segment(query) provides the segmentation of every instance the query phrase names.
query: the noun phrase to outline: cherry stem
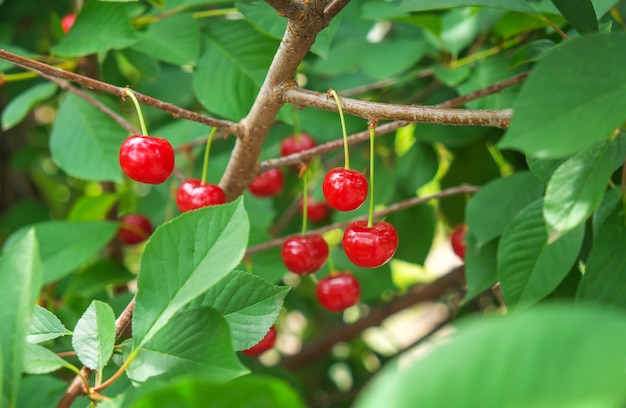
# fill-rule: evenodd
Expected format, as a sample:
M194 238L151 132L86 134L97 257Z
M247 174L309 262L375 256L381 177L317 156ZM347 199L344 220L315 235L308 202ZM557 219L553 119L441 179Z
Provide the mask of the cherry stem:
M205 150L202 175L201 180L201 185L205 185L207 176L208 171L209 155L213 137L217 130L218 129L214 127L211 131L208 137L205 149Z
M370 134L370 163L369 186L369 191L370 195L369 206L368 219L367 228L373 228L374 204L374 167L375 149L375 145L376 123L373 119L368 121L368 126Z
M306 235L307 228L307 224L308 216L307 212L308 204L308 174L309 172L307 168L304 172L302 176L303 184L303 205L302 232L302 236Z
M106 388L116 381L116 380L120 378L137 355L140 350L140 348L133 350L129 356L119 368L108 380L101 384L92 388L92 392L98 392Z
M147 129L140 105L136 97L132 91L128 88L124 88L123 94L131 99L134 104L139 118L142 134L147 136L148 134Z
M292 105L292 112L293 128L294 136L295 140L299 142L300 140L301 127L300 122L299 108L295 105Z
M334 261L331 255L333 254L331 253L329 253L329 255L327 259L327 262L329 269L330 274L332 274L337 271L336 270Z
M337 104L338 110L340 117L342 129L344 149L345 159L345 166L344 164L345 169L350 169L348 147L347 134L344 116L342 107L338 95L334 89L329 89L329 93L333 96Z

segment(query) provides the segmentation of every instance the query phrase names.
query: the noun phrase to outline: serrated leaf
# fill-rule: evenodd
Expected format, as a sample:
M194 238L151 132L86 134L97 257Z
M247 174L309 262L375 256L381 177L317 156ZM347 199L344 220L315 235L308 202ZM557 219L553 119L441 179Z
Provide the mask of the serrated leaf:
M590 33L598 31L598 24L596 14L591 0L551 0L561 13L572 25L580 34Z
M43 277L44 283L49 283L64 277L93 256L105 246L113 237L117 230L117 224L112 222L81 222L59 221L49 221L36 224L20 229L9 237L4 246L4 251L8 250L20 239L27 234L29 227L34 228L37 238L40 243L39 250L43 268Z
M528 155L539 158L562 158L582 150L598 142L608 140L616 128L620 127L626 119L626 71L622 69L626 62L626 33L611 33L588 35L574 38L557 47L545 58L537 64L522 88L513 106L514 110L509 129L498 145L502 148L519 149Z
M265 37L243 21L215 21L208 28L208 34L205 38L205 49L198 62L193 78L193 89L199 101L212 113L223 116L229 119L238 120L246 115L253 102L265 76L274 54L278 46L278 42Z
M181 13L158 21L149 25L146 31L139 34L140 41L132 47L135 49L148 54L156 58L169 63L177 65L193 64L197 60L200 50L200 37L197 20L192 17L191 14Z
M77 17L75 22L70 31L63 37L59 43L51 47L52 52L58 55L72 57L101 52L111 49L122 49L134 44L137 40L135 32L133 28L125 5L107 2L92 1L85 3Z
M536 14L536 11L524 0L508 0L504 2L499 0L442 0L435 2L428 0L405 0L397 7L401 11L421 11L473 6L495 8L531 14Z
M95 299L80 318L77 323L73 333L72 341L72 345L81 363L87 367L100 372L108 362L112 355L116 337L115 314L109 305Z
M454 407L458 408L493 407L620 407L626 399L626 378L624 374L623 340L626 335L626 315L611 309L588 305L557 304L537 307L503 317L482 317L458 322L457 332L424 353L415 353L413 359L405 355L388 365L371 381L353 406L357 408L402 407ZM450 391L450 377L454 372L454 392Z
M53 159L61 169L70 175L83 180L104 181L122 181L122 174L118 157L121 144L127 135L125 130L118 125L108 116L84 100L73 94L68 94L58 110L50 136L50 149Z
M622 140L620 138L593 146L579 153L562 163L553 174L547 186L544 202L544 217L548 226L549 234L566 232L574 228L587 219L595 209L602 199L603 195L612 173L623 164L624 155L621 151Z
M34 86L10 100L2 112L2 116L1 120L2 124L2 130L8 130L22 121L33 107L39 103L53 96L57 89L57 85L53 83L42 83Z
M127 370L127 374L132 381L141 383L153 377L158 377L165 380L171 380L182 375L192 375L217 382L225 382L249 372L238 360L232 347L229 326L223 317L213 309L206 307L201 307L183 311L167 322L157 334L141 348Z
M482 292L493 286L498 279L497 258L499 239L494 239L480 246L469 229L465 237L466 246L465 267L465 273L467 284L467 290L463 302L467 302Z
M26 341L30 343L39 343L57 338L71 333L61 322L58 317L48 310L38 305L35 305L33 315L26 336Z
M40 292L42 284L42 269L38 252L38 244L34 230L31 229L25 234L0 256L0 287L4 291L0 299L0 351L2 355L0 359L0 365L2 369L1 382L2 380L0 406L14 406L19 389L26 343L25 339L28 327L28 322L32 315L33 306Z
M133 333L136 345L139 349L148 341L180 310L188 303L209 289L232 270L242 259L247 244L249 229L249 222L243 204L243 200L239 198L233 202L217 206L206 207L185 213L156 229L144 250L137 286L136 303L133 316Z
M36 344L27 343L25 346L24 356L23 372L27 374L44 374L52 372L69 365L69 364L55 353L46 348Z
M275 285L247 272L234 270L215 285L201 298L191 303L190 308L201 306L207 306L212 308L223 315L230 327L233 347L236 351L245 350L255 345L263 338L275 321L282 307L284 299L290 289L289 287Z
M548 235L545 222L543 218L543 200L537 200L519 213L504 232L499 245L497 262L498 266L498 276L503 297L508 307L525 307L537 302L554 290L567 274L578 258L584 235L584 224L560 236L556 241L548 243Z
M507 177L497 179L487 184L472 197L467 206L466 215L466 222L471 233L476 239L479 246L488 242L501 235L516 215L529 204L542 196L543 188L541 181L528 172L522 170Z

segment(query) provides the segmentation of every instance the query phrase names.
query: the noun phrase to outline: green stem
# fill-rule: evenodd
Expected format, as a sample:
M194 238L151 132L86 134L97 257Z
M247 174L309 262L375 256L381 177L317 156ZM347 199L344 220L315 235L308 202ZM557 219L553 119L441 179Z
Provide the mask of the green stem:
M208 171L208 169L209 155L213 137L217 130L217 128L213 128L210 133L208 137L205 149L205 150L202 175L201 180L201 185L204 185L206 183L206 179Z
M327 259L327 263L329 268L329 271L331 274L336 271L335 264L333 259L331 255L333 254L331 253L329 253L329 255Z
M374 169L375 147L374 138L375 140L375 122L369 120L368 126L370 133L370 162L369 185L369 189L370 195L369 206L368 219L367 228L373 228L374 204Z
M342 130L344 144L345 166L344 164L345 169L350 169L349 160L348 146L346 126L342 108L339 98L335 90L331 89L330 88L329 92L333 97L336 101L341 122Z
M300 121L299 108L294 105L292 105L292 109L293 129L294 135L297 141L299 141L300 137L301 129Z
M147 129L140 105L137 99L134 94L129 88L125 88L124 91L124 95L129 97L133 102L135 106L139 118L142 134L144 135L148 135Z
M92 388L92 392L98 392L106 388L118 379L119 379L137 355L140 349L134 349L128 357L115 373L105 382L97 386Z
M306 234L307 229L308 213L307 215L308 201L308 170L306 170L302 176L303 182L303 207L302 230L302 237Z

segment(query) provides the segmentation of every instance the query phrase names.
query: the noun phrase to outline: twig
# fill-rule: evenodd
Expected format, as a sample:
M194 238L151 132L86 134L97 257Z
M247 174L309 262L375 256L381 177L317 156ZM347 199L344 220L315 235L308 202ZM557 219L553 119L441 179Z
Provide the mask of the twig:
M527 71L497 83L478 90L474 92L458 97L436 105L439 107L452 107L459 106L471 101L500 92L504 89L524 81L529 76L530 72Z

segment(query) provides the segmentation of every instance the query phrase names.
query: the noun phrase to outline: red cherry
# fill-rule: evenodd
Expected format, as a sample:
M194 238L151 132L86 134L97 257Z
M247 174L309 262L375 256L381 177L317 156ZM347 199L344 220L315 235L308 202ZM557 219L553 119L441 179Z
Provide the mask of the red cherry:
M309 198L307 201L307 217L309 221L316 222L323 222L329 217L331 210L330 206L324 201L314 202ZM303 200L300 200L299 207L300 214L304 213L303 212Z
M176 199L177 206L180 212L185 212L207 206L216 205L225 203L225 193L218 185L202 183L200 179L187 179L182 183L177 192Z
M259 197L267 197L279 195L283 187L284 181L282 172L278 169L274 168L262 173L253 180L248 187L252 194Z
M120 222L121 222L117 232L117 239L122 243L128 245L132 245L140 243L149 238L153 231L153 228L150 220L146 216L138 214L128 214L121 217Z
M172 172L174 167L174 150L168 140L151 136L133 135L128 138L122 143L119 154L119 159L120 165L124 173L130 178L137 181L150 184L158 184L162 183L168 179Z
M260 355L274 346L276 340L277 334L276 330L274 326L272 326L262 340L254 346L248 349L241 351L245 354L251 357L255 357Z
M295 135L288 137L281 142L280 153L282 157L286 156L302 152L302 151L310 149L316 146L315 140L309 135L304 133L300 133L299 135ZM298 165L295 165L291 168L298 168ZM309 158L304 162L309 162L310 160Z
M397 233L393 225L385 221L375 222L371 228L367 226L367 222L362 220L354 222L348 226L343 235L342 243L344 251L349 259L356 265L360 267L364 267L373 268L381 266L388 262L393 256L397 249L399 241Z
M61 26L64 33L70 32L69 31L74 24L76 19L76 15L72 13L65 15L61 20Z
M311 234L309 235L289 237L283 244L281 253L283 261L287 269L297 274L309 274L320 269L328 258L329 250L327 243L319 234Z
M336 272L320 280L316 288L316 295L319 302L325 309L334 312L340 312L358 303L360 295L360 286L358 280L349 272Z
M334 168L327 173L323 181L322 190L328 204L333 208L340 211L351 211L360 207L367 198L368 188L368 183L364 175L356 170L341 168Z
M465 237L467 229L467 224L461 224L455 228L452 232L450 236L450 240L453 251L457 256L463 260L465 259L466 246L465 241Z

